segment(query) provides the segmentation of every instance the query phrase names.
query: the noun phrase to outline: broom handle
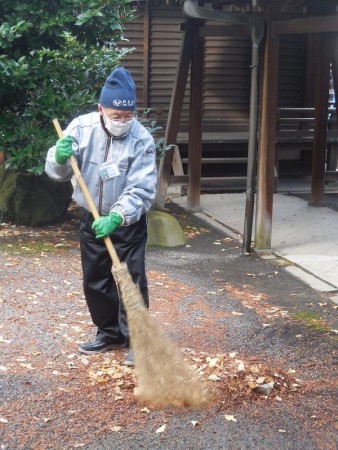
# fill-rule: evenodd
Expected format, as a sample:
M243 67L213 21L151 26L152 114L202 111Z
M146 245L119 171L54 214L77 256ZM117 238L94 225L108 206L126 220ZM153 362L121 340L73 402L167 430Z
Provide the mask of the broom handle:
M98 219L100 216L91 196L89 192L85 182L80 171L76 160L73 154L69 159L72 168L86 200L89 206L91 212L94 218L94 219ZM111 257L114 266L119 267L121 263L114 247L109 236L103 238L108 251ZM63 132L57 119L53 119L53 123L60 139L63 137Z

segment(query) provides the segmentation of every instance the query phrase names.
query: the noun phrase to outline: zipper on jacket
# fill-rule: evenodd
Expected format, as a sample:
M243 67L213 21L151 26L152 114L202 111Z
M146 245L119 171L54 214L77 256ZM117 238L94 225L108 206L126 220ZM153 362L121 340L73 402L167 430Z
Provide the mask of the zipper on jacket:
M103 187L103 181L101 177L100 176L99 193L99 207L98 209L99 215L102 215L102 205ZM105 152L104 159L103 163L104 162L106 162L108 157L109 150L110 144L111 146L112 137L110 136L108 136Z

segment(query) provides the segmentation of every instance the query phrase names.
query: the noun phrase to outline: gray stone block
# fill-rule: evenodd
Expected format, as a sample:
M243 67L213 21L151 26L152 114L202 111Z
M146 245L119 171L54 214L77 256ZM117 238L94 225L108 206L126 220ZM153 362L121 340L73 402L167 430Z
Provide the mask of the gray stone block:
M181 226L176 218L167 213L160 211L150 211L148 218L148 239L147 246L173 247L182 246L186 244L187 238Z

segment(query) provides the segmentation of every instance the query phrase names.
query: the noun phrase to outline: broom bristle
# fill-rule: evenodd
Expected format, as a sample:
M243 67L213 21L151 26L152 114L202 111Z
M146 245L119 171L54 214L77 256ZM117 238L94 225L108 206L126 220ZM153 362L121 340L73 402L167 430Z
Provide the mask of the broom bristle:
M200 407L206 405L211 399L204 382L185 359L179 350L162 332L150 315L144 304L140 289L133 281L125 264L121 264L121 266L113 271L118 284L127 315L131 341L135 357L135 371L137 382L135 394L139 399L156 406L162 407L171 405L189 407Z

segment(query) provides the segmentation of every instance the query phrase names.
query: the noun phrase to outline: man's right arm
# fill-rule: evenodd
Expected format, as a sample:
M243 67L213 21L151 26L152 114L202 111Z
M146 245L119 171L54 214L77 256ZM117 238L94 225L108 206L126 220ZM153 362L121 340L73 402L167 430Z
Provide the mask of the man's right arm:
M73 134L76 134L76 129L71 123L68 128L72 129L72 136L67 135L67 130L65 136L57 141L56 145L52 147L48 150L45 166L45 171L49 177L57 181L62 182L70 181L74 173L70 164L69 159L70 156L76 152L77 146L75 137Z

